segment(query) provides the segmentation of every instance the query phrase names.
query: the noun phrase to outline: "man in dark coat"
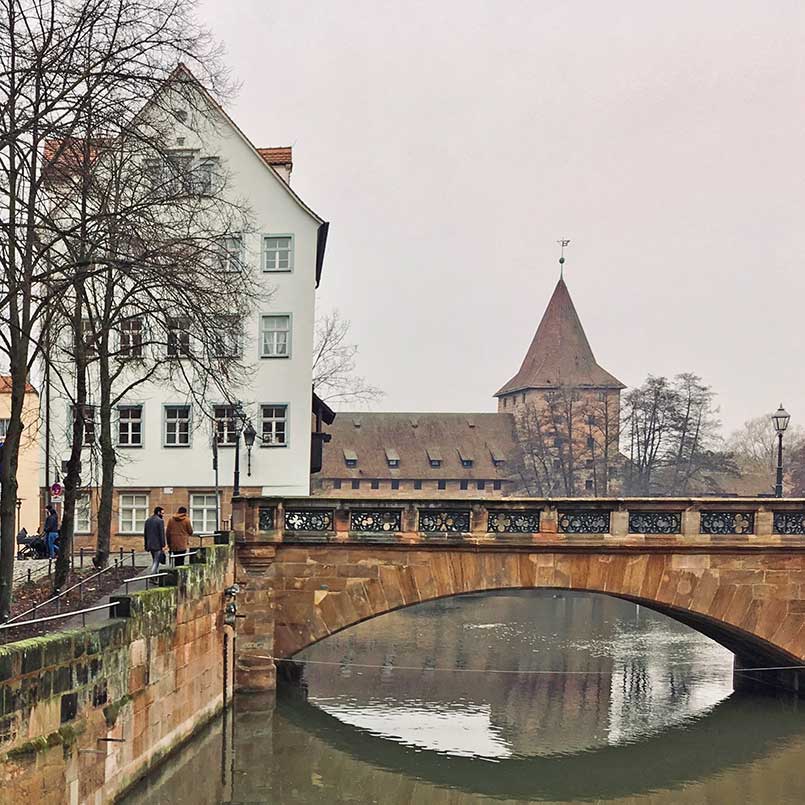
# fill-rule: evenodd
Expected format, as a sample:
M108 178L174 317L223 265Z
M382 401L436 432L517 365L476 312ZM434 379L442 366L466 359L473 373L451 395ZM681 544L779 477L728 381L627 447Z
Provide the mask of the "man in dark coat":
M58 519L56 511L53 506L49 505L46 508L46 517L43 529L47 546L48 556L52 559L56 557L58 549L56 544L59 536Z
M151 575L158 572L161 559L166 542L165 533L165 526L163 518L163 508L158 506L154 508L154 514L145 521L144 530L144 536L145 550L149 551L152 557L153 562L150 571Z

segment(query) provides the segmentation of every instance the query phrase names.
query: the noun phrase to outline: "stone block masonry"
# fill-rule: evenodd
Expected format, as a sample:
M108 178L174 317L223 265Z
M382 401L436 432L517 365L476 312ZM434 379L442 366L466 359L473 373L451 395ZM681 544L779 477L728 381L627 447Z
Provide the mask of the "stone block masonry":
M188 738L222 708L224 701L224 642L229 628L223 625L224 589L234 581L234 552L231 544L204 548L191 565L174 569L166 580L169 585L119 597L118 617L100 624L0 646L0 798L4 802L55 804L110 803Z

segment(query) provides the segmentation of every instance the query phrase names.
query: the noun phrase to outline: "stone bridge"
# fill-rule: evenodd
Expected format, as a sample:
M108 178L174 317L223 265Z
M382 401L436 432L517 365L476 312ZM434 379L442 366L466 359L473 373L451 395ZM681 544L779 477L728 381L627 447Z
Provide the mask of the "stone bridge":
M735 653L735 687L805 690L805 500L758 498L666 498L445 500L278 498L236 498L232 524L237 538L237 578L241 586L236 683L241 690L268 690L275 685L275 660L285 660L327 636L372 617L435 598L489 590L547 588L602 593L639 603L699 630Z

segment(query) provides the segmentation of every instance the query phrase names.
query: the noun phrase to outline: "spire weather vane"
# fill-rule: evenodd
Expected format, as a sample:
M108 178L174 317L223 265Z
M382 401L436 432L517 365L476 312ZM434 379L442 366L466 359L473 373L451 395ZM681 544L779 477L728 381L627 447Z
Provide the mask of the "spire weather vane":
M564 255L564 250L569 244L571 240L563 238L556 241L561 246L559 262L560 264L560 279L563 279L563 268L565 260Z

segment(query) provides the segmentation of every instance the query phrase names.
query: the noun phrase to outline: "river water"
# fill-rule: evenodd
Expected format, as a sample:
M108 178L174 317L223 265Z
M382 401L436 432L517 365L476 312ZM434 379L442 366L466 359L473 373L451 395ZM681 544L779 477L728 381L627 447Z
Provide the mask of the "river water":
M642 607L604 595L526 591L454 597L401 610L345 630L297 655L300 665L285 668L295 684L284 686L275 702L247 696L123 799L125 804L205 805L215 803L347 803L471 805L478 803L611 803L619 805L736 804L802 805L805 799L805 703L788 698L750 697L732 693L732 654L695 631Z

